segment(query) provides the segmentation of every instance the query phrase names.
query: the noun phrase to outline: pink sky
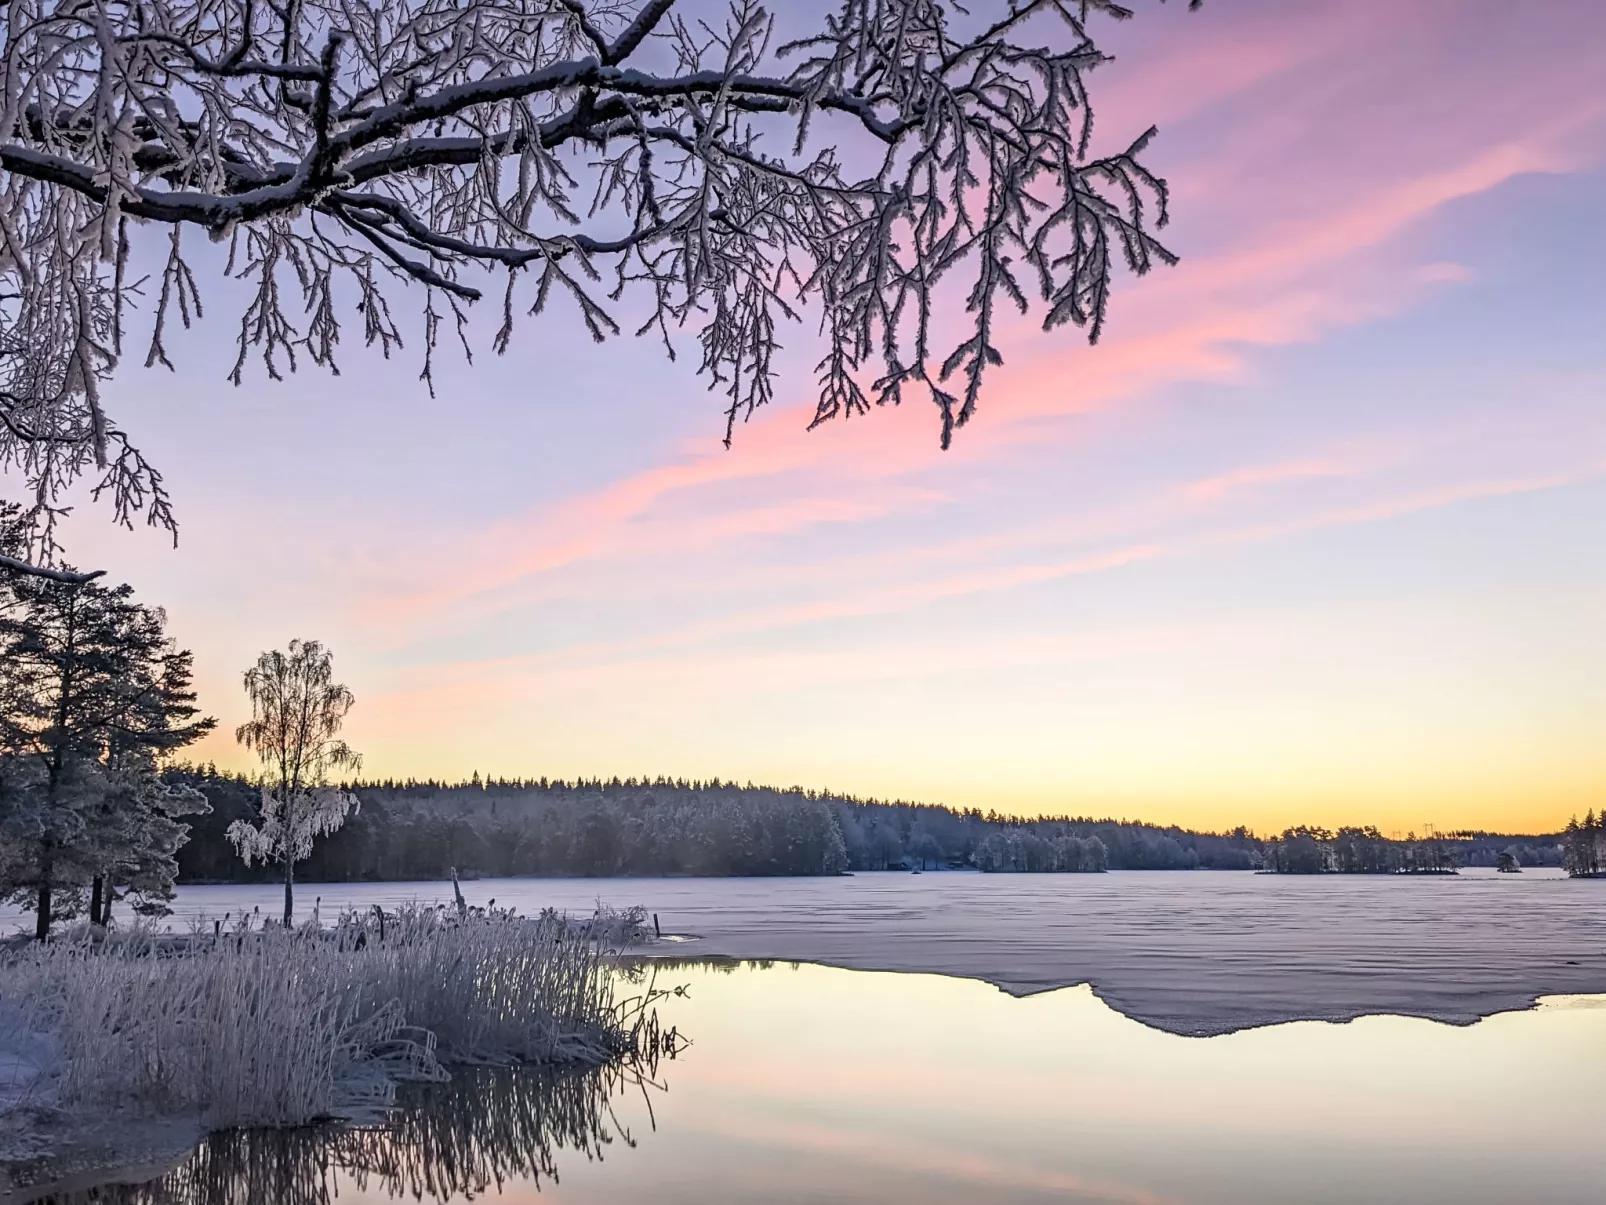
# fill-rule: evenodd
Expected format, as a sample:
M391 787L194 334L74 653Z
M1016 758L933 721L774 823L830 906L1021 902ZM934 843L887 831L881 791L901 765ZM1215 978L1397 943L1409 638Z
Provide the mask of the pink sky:
M1160 122L1155 161L1174 186L1176 268L1121 285L1100 346L1017 322L974 422L942 454L934 411L916 404L810 432L812 325L789 329L779 400L722 449L717 399L644 340L594 348L565 316L528 327L507 356L449 370L432 402L406 366L348 351L344 375L223 386L227 332L220 323L191 338L177 377L130 370L116 385L121 412L168 474L184 527L176 553L148 534L115 533L87 506L73 530L75 560L102 565L169 609L177 636L196 651L205 705L224 722L202 755L244 766L228 734L244 714L237 676L260 650L298 636L325 639L358 699L349 734L376 776L660 774L729 777L1015 810L1128 815L1207 826L1325 821L1548 829L1606 798L1606 562L1606 285L1606 9L1588 2L1216 0L1199 13L1149 6L1109 36L1118 61L1099 73L1100 131L1114 141Z

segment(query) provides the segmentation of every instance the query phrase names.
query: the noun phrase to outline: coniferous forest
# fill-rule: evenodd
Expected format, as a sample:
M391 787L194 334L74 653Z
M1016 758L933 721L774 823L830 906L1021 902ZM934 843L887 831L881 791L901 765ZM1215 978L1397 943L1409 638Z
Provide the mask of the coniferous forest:
M361 803L341 829L320 842L298 873L308 881L445 879L454 867L462 876L559 875L820 875L862 870L975 868L989 872L1094 872L1109 869L1265 869L1292 872L1385 872L1397 870L1420 842L1390 840L1371 830L1291 830L1280 838L1260 839L1244 828L1217 835L1130 821L1079 817L1026 818L912 803L866 800L825 792L667 779L482 781L477 776L466 783L388 781L348 784ZM169 772L173 784L197 788L211 804L211 811L191 819L191 840L179 850L180 881L254 881L273 872L243 865L224 835L231 823L254 814L257 788L247 780L207 768L183 767ZM1520 865L1555 865L1560 857L1555 838L1464 834L1438 840L1448 864L1494 866L1501 853L1514 848ZM1332 844L1352 833L1372 833L1382 853L1370 860L1331 857ZM1307 840L1319 851L1313 864L1298 861Z

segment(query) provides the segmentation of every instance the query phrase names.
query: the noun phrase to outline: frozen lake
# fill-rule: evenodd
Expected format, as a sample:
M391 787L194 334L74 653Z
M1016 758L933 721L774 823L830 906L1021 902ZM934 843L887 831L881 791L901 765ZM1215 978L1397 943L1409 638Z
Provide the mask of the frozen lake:
M1206 1038L1179 1037L1132 1022L1080 987L1018 999L965 979L742 964L662 967L657 980L689 988L660 1009L694 1044L657 1068L654 1087L591 1076L460 1072L451 1084L417 1093L388 1127L360 1132L304 1130L219 1136L179 1163L145 1169L146 1185L61 1198L63 1205L374 1204L484 1200L565 1205L905 1205L1030 1205L1069 1200L1098 1205L1451 1205L1581 1205L1599 1200L1606 1115L1606 998L1562 1000L1462 1027L1386 1016L1339 1025L1307 1021Z
M812 962L858 969L937 973L980 979L1019 996L1084 983L1123 1014L1172 1033L1207 1034L1284 1021L1386 1013L1464 1023L1505 1010L1529 1007L1537 996L1606 992L1606 881L1570 881L1551 869L1505 875L1475 870L1454 877L1276 876L1223 872L1113 872L1102 875L861 874L836 878L760 879L500 879L463 883L469 902L587 911L599 900L616 905L640 904L658 914L665 933L697 936L665 953ZM325 917L342 908L452 899L450 883L301 884L297 909L304 917L320 895ZM272 917L281 907L278 887L268 885L181 887L172 927L257 907Z

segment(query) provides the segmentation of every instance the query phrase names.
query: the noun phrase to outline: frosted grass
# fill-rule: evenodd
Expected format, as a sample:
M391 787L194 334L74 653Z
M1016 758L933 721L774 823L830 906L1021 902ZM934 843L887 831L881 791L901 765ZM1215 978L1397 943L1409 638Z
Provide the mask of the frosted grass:
M23 1018L28 1032L46 1037L52 1054L21 1103L67 1113L196 1116L208 1127L299 1125L323 1118L365 1116L388 1108L400 1081L445 1079L447 1064L605 1064L675 1040L658 1030L650 993L616 999L615 955L640 934L642 914L604 912L579 923L551 911L531 920L500 910L445 910L411 906L394 913L345 914L330 928L255 928L250 918L227 929L220 922L178 939L141 931L102 941L86 933L17 950L0 969L0 999Z

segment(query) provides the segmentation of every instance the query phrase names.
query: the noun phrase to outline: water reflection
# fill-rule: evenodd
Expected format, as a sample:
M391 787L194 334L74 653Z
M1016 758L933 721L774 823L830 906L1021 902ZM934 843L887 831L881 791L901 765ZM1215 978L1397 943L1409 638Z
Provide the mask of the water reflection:
M1017 999L976 981L787 965L660 965L657 983L690 987L661 1004L662 1018L696 1040L651 1086L622 1075L460 1072L450 1084L405 1094L404 1107L386 1126L221 1136L148 1182L66 1198L131 1205L353 1205L494 1199L501 1205L972 1205L1037 1205L1066 1201L1112 1205L1496 1205L1599 1205L1606 1171L1600 1139L1606 1127L1606 999L1574 998L1460 1027L1397 1017L1274 1026L1208 1038L1182 1037L1136 1023L1082 987Z
M651 1117L649 1094L660 1086L634 1071L588 1069L558 1072L499 1069L458 1070L449 1083L407 1086L399 1093L398 1108L383 1124L226 1132L212 1136L168 1172L143 1183L106 1185L41 1199L59 1205L326 1205L355 1193L375 1199L442 1201L483 1196L515 1182L534 1190L558 1179L560 1160L602 1161L609 1150L634 1147L638 1139L614 1105L621 1097L641 1096Z

